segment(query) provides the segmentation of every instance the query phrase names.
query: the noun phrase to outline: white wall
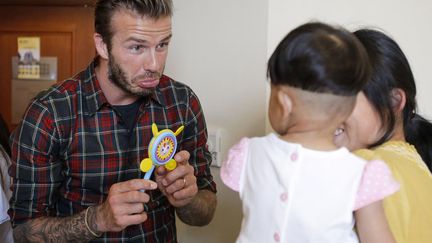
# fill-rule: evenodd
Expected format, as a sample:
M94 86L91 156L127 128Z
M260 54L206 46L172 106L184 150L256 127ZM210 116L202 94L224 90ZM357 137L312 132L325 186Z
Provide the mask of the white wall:
M223 129L222 146L223 157L227 149L244 136L262 136L265 131L265 99L266 81L265 77L267 45L267 1L259 0L174 0L173 37L165 73L191 86L200 99L209 126ZM202 228L192 227L179 223L178 228L179 241L190 243L209 243L234 242L240 228L241 218L241 207L238 195L224 186L220 181L218 168L211 168L218 187L218 205L215 217L210 225Z
M352 31L361 27L378 27L383 30L398 42L408 59L412 68L416 82L418 94L417 98L420 112L428 118L432 120L432 106L427 104L432 104L432 97L430 93L432 90L432 78L430 73L431 67L430 57L432 56L432 31L431 27L432 19L432 1L424 0L363 0L359 1L347 0L269 0L268 29L268 57L271 54L278 43L288 32L299 25L311 20L318 20L341 25ZM267 130L271 130L270 129L267 123Z
M174 0L175 10L173 26L174 34L167 65L166 73L174 78L191 86L200 98L209 127L221 127L224 131L222 152L225 157L227 149L243 136L259 136L271 130L266 122L267 85L265 81L266 61L282 37L295 27L310 20L319 20L344 26L351 30L363 27L379 27L389 34L398 42L410 61L417 83L420 112L432 119L432 97L428 94L432 89L432 84L428 69L432 52L432 32L429 25L432 21L432 1L426 0L356 0L195 0ZM191 227L178 223L179 241L189 243L208 243L233 242L240 228L241 216L241 207L237 194L228 190L220 181L218 168L211 168L218 186L218 206L215 217L210 225L202 228Z

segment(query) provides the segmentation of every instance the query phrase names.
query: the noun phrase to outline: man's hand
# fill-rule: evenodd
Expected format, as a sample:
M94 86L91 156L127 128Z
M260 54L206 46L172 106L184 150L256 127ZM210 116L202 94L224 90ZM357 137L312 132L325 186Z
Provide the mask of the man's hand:
M194 174L194 168L190 165L188 161L190 156L189 152L184 150L177 153L174 157L177 163L177 167L173 170L169 171L163 166L157 167L155 175L156 181L159 189L167 198L172 206L177 208L182 207L190 203L197 193L198 189L196 182L196 178Z
M135 179L126 181L114 184L110 188L108 196L104 203L96 207L96 219L95 217L96 230L100 232L106 232L110 231L117 232L122 230L128 226L143 223L147 218L147 214L144 210L144 203L149 202L149 195L144 192L139 191L142 190L153 190L157 188L157 184L153 181L140 179Z
M15 242L87 242L95 238L95 235L89 231L87 227L91 228L92 232L97 233L112 231L120 231L130 225L142 223L147 219L147 215L144 211L144 203L149 202L149 196L145 193L138 190L152 190L157 188L157 184L152 181L139 179L132 180L118 183L111 186L108 196L105 202L100 205L93 207L88 211L84 210L81 212L68 217L41 217L33 219L19 225L15 228L13 233ZM89 223L86 226L85 222Z
M208 224L213 217L217 202L215 193L208 190L198 190L197 179L194 174L194 169L188 162L190 155L187 151L181 151L174 156L174 158L177 162L177 166L174 170L170 171L167 170L162 166L156 169L155 179L158 185L159 190L166 196L171 205L175 207L178 216L184 223L195 226L203 226Z

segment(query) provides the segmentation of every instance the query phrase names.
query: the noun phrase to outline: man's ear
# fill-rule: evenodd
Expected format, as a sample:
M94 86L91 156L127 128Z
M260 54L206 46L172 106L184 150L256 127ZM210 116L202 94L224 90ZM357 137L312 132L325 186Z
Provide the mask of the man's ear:
M391 98L392 106L395 112L398 113L402 112L403 108L404 109L406 102L406 95L404 91L402 89L398 88L394 88L391 92Z
M293 107L293 103L291 98L284 90L280 89L281 90L278 90L277 98L279 103L280 103L282 110L282 117L284 120L288 120L291 114Z
M108 59L109 54L108 53L107 45L106 44L103 40L102 36L100 34L96 33L94 33L94 39L96 50L99 56L104 59Z

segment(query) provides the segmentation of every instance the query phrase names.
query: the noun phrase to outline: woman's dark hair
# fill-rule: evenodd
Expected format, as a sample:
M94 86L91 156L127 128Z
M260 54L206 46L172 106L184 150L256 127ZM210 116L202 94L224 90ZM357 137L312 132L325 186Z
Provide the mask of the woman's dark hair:
M396 122L396 118L393 107L392 97L392 93L395 88L401 89L405 92L406 102L403 112L403 124L406 141L415 146L415 147L428 167L432 170L432 124L424 118L416 113L417 106L416 99L416 87L414 78L408 60L397 43L392 39L383 33L379 31L367 29L362 29L354 32L354 34L365 47L369 57L372 68L372 74L370 79L366 84L363 91L369 102L373 105L380 117L383 124L384 134L372 147L379 145L390 139L394 131Z
M338 95L350 96L355 95L360 91L370 75L370 68L367 55L364 48L354 35L348 31L342 28L336 28L323 23L316 22L302 25L290 32L279 44L270 58L268 64L267 75L273 85L287 85L309 91L324 93L330 93Z
M111 40L113 33L112 34L111 23L112 17L115 12L121 9L130 10L139 14L143 16L147 16L153 19L157 19L161 17L172 16L173 11L173 7L172 0L98 0L96 4L95 11L95 31L102 36L103 40L107 45L110 50L111 46Z
M10 156L11 154L11 150L8 141L10 133L6 123L3 118L1 114L0 115L0 143L3 148L8 154Z

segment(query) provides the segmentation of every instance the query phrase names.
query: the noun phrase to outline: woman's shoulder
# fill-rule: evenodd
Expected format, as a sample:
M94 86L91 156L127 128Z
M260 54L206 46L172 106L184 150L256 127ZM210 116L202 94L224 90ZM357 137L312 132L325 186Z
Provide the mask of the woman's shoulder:
M366 160L370 160L375 159L373 158L377 155L376 154L373 150L367 149L360 149L353 152L353 153L358 156Z
M420 156L415 149L415 147L405 142L401 141L389 141L372 149L362 149L354 151L356 155L363 158L367 160L380 159L385 161L388 163L396 163L399 161L408 159L414 161L421 160Z
M401 141L390 141L383 144L372 149L363 149L353 152L357 155L367 160L383 160L389 167L395 176L399 179L403 177L410 177L423 178L427 181L429 185L432 185L432 175L423 161L421 157L413 146L408 143Z

